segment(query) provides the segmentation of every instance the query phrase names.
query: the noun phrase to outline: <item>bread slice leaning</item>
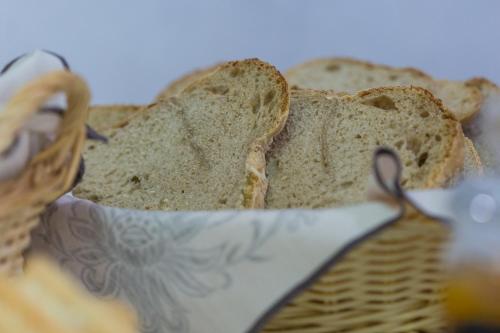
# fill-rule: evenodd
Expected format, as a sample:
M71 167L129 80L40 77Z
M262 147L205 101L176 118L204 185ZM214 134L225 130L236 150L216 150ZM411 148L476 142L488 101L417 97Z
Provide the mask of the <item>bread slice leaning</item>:
M207 68L199 69L193 71L179 78L172 82L166 87L156 96L155 101L157 101L168 98L174 96L178 94L188 86L199 79L210 74L215 71L220 64L216 64Z
M464 133L473 141L485 168L485 173L500 172L500 161L498 160L500 156L496 156L495 148L497 139L494 133L488 132L487 125L493 119L500 119L500 87L487 79L483 78L476 78L466 81L466 84L472 87L475 87L480 90L483 97L483 102L481 106L481 110L477 117L472 121L464 126Z
M464 163L463 172L456 177L450 181L450 186L455 186L459 184L463 181L467 179L472 178L479 177L484 175L484 168L482 162L478 153L472 141L468 138L464 136Z
M479 110L482 97L480 92L476 87L457 81L436 80L421 71L411 68L397 68L344 58L331 58L311 61L297 66L287 71L286 77L291 87L296 86L300 88L330 90L341 92L354 93L361 90L385 86L419 86L431 91L435 96L441 99L458 120L464 123L472 119Z
M265 173L266 162L265 155L273 138L283 127L287 119L289 104L288 86L284 78L273 66L256 59L224 63L213 73L193 83L177 96L153 104L138 116L131 119L128 125L113 133L109 145L97 145L86 154L87 172L82 182L74 191L75 195L105 205L128 208L156 210L199 210L253 208L263 207L267 184Z
M138 105L97 105L89 108L89 115L87 123L93 128L99 132L107 130L112 128L116 128L123 127L127 122L129 118L135 115L140 111L144 109L144 106Z
M276 139L269 153L268 164L269 190L266 199L266 207L279 209L286 208L317 208L339 206L364 201L366 188L370 176L374 150L379 146L386 146L395 150L400 157L403 167L402 184L405 188L418 189L445 186L462 170L464 158L463 135L460 124L431 93L421 88L411 87L394 87L366 90L354 95L331 95L328 91L292 90L289 119L285 128Z
M469 138L465 137L464 140L464 149L465 147L464 156L464 167L463 174L465 178L479 176L483 175L484 171L484 167L478 152L475 147L473 143Z

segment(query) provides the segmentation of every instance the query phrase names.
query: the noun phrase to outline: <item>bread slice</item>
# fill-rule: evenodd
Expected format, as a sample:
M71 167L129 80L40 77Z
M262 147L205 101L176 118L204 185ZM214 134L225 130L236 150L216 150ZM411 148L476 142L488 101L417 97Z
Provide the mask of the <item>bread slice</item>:
M474 120L468 124L464 125L464 133L471 138L475 145L485 168L485 173L496 172L500 172L500 162L499 162L495 152L496 138L493 133L488 133L485 129L485 124L493 118L500 117L500 88L494 83L484 78L476 78L466 81L466 84L472 87L479 89L483 97L483 101L480 112Z
M458 175L453 179L451 180L450 185L453 186L460 184L463 181L469 178L479 177L484 175L484 168L479 155L477 151L474 146L473 142L468 138L464 136L464 165L463 172Z
M74 191L75 195L105 205L128 208L162 210L199 210L251 208L263 207L267 184L265 173L265 154L273 138L283 127L287 119L289 103L288 87L284 78L273 66L256 59L230 62L220 66L214 73L190 85L177 96L153 104L138 116L131 119L128 125L112 134L109 145L97 145L86 154L87 172L82 182Z
M99 105L97 106L93 106L89 108L89 115L87 123L98 132L101 132L111 128L116 128L124 126L127 122L130 117L136 115L138 111L143 110L145 106L137 105Z
M299 65L291 69L285 74L290 85L301 88L331 90L338 92L354 93L364 89L386 86L420 86L430 91L441 99L458 120L464 123L472 119L479 110L482 96L477 88L458 81L433 80L429 75L412 68L396 68L343 58L333 58L316 60Z
M215 65L207 68L199 69L193 71L183 76L172 82L166 87L156 96L155 101L157 101L168 98L174 96L178 94L188 86L192 83L205 76L206 76L215 71L220 64Z
M431 93L421 88L411 87L392 87L366 90L353 95L332 95L328 92L308 90L292 90L290 113L286 127L276 139L269 153L268 164L269 190L266 199L266 208L315 208L339 206L363 201L371 170L373 153L377 146L386 146L396 150L403 164L402 184L405 188L418 189L446 186L461 170L464 162L464 151L463 134L460 124Z

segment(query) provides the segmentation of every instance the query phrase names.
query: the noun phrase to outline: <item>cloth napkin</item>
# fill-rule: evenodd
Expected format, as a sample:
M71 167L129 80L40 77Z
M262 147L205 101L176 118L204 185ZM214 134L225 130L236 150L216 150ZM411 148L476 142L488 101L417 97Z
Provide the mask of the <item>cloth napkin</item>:
M62 92L55 95L31 117L17 134L11 145L4 150L0 152L0 182L12 178L20 174L31 158L54 141L61 118L61 114L67 107L66 97ZM47 73L57 70L69 70L67 63L62 57L47 51L37 50L14 59L0 71L0 113L5 111L5 107L9 100L27 83Z

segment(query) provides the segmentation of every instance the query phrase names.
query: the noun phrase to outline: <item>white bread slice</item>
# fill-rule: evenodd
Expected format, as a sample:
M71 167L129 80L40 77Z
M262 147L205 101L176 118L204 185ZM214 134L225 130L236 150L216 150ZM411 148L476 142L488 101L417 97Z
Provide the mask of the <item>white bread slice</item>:
M295 86L300 88L330 90L341 92L354 93L361 90L385 86L419 86L431 91L436 97L440 98L457 119L463 123L472 119L479 110L482 97L477 88L458 81L435 80L427 74L412 68L397 68L344 58L331 58L310 61L290 69L285 75L291 87Z
M141 105L97 105L89 108L89 114L87 123L94 129L99 132L107 130L112 128L116 128L123 127L127 122L130 117L136 115L140 111L144 109L145 107Z
M394 149L399 155L403 165L402 184L405 188L417 189L445 186L462 170L464 158L463 134L460 124L429 91L415 87L393 87L366 90L353 95L333 95L329 92L308 90L292 90L289 119L286 126L274 142L268 156L269 191L266 200L266 208L318 208L344 205L364 201L372 163L373 153L377 146L386 146Z
M485 129L486 122L490 121L493 118L500 118L500 87L486 78L475 78L465 81L467 85L478 88L483 96L483 102L481 106L481 110L477 117L464 126L464 133L473 141L485 168L485 173L500 172L500 162L495 152L495 147L498 143L493 133L488 133Z
M220 64L217 64L206 68L200 69L195 70L185 75L184 75L172 82L166 87L156 96L155 101L157 101L171 97L177 95L188 86L199 79L210 74L215 71Z
M289 103L288 87L284 78L273 66L256 59L230 62L220 66L215 72L193 83L177 96L159 102L150 106L138 116L131 119L128 125L112 133L109 145L97 145L86 154L87 172L81 184L75 189L74 194L105 205L128 208L162 210L199 210L253 208L263 207L267 184L265 173L265 154L273 138L283 127L287 119Z

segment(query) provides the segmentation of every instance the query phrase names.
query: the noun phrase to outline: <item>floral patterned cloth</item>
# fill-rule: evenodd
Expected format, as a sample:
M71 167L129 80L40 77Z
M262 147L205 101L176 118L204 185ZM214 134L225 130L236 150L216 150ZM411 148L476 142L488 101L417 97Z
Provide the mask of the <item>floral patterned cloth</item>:
M54 257L77 276L89 291L104 298L119 298L127 301L136 309L141 320L141 331L145 333L173 332L178 333L215 332L254 332L288 299L310 283L351 245L398 218L398 209L381 203L371 203L339 209L313 210L251 211L188 212L147 212L105 207L67 195L53 205L46 213L40 226L34 233L33 251L43 251ZM438 191L434 195L424 194L418 200L440 206L434 196L447 197Z

